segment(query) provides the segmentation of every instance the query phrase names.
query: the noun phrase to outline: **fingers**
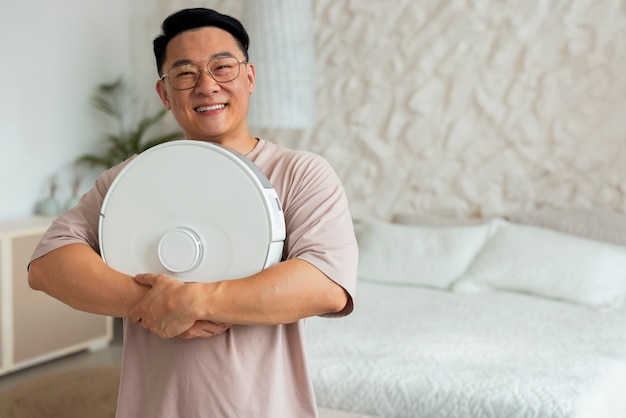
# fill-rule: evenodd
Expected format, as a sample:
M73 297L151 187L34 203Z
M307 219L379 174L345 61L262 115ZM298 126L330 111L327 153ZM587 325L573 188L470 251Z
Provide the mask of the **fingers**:
M223 334L230 328L230 325L224 324L220 324L210 321L199 320L195 322L191 328L178 336L179 338L187 340L197 338L208 338Z
M189 325L177 323L163 327L160 322L156 322L149 326L146 321L142 321L141 319L135 323L156 335L162 339L167 339L176 337L187 332L186 329L189 330Z
M167 316L173 316L171 310L177 308L168 309L170 302L176 298L176 287L182 285L182 283L168 276L146 273L144 274L137 274L133 279L138 283L150 287L147 293L133 306L128 310L127 317L132 323L138 323L143 319L143 327L148 329L149 325L162 320Z
M127 319L132 323L136 324L140 322L141 322L141 315L136 307L132 307L129 311L127 315Z

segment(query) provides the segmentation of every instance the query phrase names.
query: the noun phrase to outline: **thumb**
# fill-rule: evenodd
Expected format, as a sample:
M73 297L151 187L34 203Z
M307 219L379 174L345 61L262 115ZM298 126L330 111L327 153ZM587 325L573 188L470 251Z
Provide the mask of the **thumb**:
M147 286L153 286L155 282L155 275L148 273L144 273L142 274L138 274L134 276L134 280L138 283Z

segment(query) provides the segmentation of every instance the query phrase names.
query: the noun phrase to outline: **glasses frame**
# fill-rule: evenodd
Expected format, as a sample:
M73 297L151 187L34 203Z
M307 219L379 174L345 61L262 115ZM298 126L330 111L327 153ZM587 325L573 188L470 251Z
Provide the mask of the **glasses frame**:
M169 73L171 70L180 66L192 64L196 65L200 71L193 86L184 88L179 88L175 87L171 81L169 83L174 89L182 91L192 89L196 87L200 79L203 70L216 82L220 84L229 82L233 81L238 78L241 73L240 64L248 65L248 60L241 60L233 56L227 55L225 56L217 57L210 60L207 63L204 67L197 64L197 62L193 62L187 63L172 67L163 75L159 79L164 82L166 77L169 77ZM230 80L222 81L217 80L212 72L210 71L209 66L211 62L226 58L232 58L237 60L238 66L238 71L236 76Z

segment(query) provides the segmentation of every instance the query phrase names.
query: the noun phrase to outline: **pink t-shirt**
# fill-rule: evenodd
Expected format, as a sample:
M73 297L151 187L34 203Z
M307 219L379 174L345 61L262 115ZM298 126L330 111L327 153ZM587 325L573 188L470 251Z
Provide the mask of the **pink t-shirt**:
M117 418L276 417L317 417L314 394L307 369L304 334L305 319L294 323L271 326L233 326L224 334L206 339L182 340L176 338L163 340L140 326L124 321L124 346ZM314 265L349 293L350 301L343 311L333 316L344 316L352 311L355 292L358 252L346 195L336 174L322 157L305 151L293 151L261 139L248 156L266 175L274 187L283 206L286 225L285 255L287 259L298 257ZM125 163L102 174L77 207L60 216L52 225L33 254L32 260L62 246L72 243L87 243L98 252L98 225L101 204L109 187Z

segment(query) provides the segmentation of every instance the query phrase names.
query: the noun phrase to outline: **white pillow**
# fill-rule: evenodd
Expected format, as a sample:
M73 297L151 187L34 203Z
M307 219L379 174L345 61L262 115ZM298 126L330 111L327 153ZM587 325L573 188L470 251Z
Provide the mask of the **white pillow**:
M474 261L463 278L454 285L454 290L465 291L477 291L487 289L495 289L515 291L582 304L599 309L616 309L622 305L626 292L626 248L575 236L544 228L501 221L493 234Z
M365 220L354 226L359 246L359 277L380 282L426 286L438 288L450 289L452 283L463 274L486 241L491 229L490 223L469 226L437 227L395 224L376 220Z

